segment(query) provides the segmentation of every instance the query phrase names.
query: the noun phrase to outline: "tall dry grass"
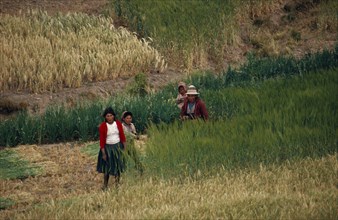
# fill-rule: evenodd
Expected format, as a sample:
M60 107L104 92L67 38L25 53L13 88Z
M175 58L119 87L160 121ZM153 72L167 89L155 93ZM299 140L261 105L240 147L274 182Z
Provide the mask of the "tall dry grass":
M338 24L337 15L338 3L334 0L319 1L307 0L296 0L292 1L286 0L257 0L253 1L247 1L247 4L242 4L237 8L235 17L237 34L241 34L241 40L254 48L256 54L263 57L268 56L275 57L281 55L292 55L298 58L304 55L297 50L306 44L307 52L312 52L320 49L332 47L336 37Z
M123 28L114 28L112 19L81 14L74 14L50 16L46 12L32 11L31 13L17 17L6 15L0 15L0 52L1 56L0 63L0 91L16 90L18 91L27 90L34 93L60 90L65 87L78 87L88 82L101 81L130 76L140 72L147 72L151 70L162 71L166 68L166 64L162 56L151 45L150 39L138 39L136 35Z
M119 190L112 189L107 192L94 192L63 200L54 200L41 204L21 213L15 213L12 219L164 219L168 218L173 219L304 219L337 219L337 174L338 168L337 155L326 156L320 159L307 159L294 163L287 162L280 166L261 166L258 170L252 169L226 171L220 170L218 175L198 181L191 181L191 179L163 181L150 178L140 179L123 179L123 183Z

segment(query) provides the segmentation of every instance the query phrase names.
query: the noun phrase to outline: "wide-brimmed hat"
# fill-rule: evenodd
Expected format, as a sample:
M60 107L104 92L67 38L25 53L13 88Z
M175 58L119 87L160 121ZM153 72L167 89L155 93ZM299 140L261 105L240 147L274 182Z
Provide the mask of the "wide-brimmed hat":
M197 91L195 86L194 85L190 85L188 88L187 93L185 94L190 95L199 95L199 93Z

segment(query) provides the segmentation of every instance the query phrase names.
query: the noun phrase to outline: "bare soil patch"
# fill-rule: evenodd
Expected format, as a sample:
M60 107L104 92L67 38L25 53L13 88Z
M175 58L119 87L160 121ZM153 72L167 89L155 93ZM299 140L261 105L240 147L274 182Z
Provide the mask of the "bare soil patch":
M43 113L49 105L56 104L64 104L71 107L75 105L76 103L81 101L103 99L113 97L126 90L128 86L134 79L118 78L119 79L100 82L89 83L78 88L66 88L56 93L48 92L38 94L34 94L23 91L1 93L0 98L0 120L16 115L16 111L25 109L32 114L38 113L37 114ZM177 82L187 76L179 70L169 69L162 73L148 73L147 76L148 84L151 90L156 91L162 88L169 83Z
M9 198L17 203L14 206L0 212L0 219L10 219L15 212L22 212L31 206L35 204L52 200L66 199L78 195L94 192L98 192L102 183L100 176L96 171L96 159L80 152L80 150L85 144L67 143L65 144L43 145L39 146L35 145L20 146L15 149L19 154L34 165L43 167L44 171L43 174L33 177L29 177L23 180L18 179L12 180L0 180L1 190L0 188L1 197Z
M0 193L1 197L10 199L15 201L16 205L0 211L0 219L12 219L13 215L17 213L26 211L33 206L37 204L52 201L65 200L87 194L102 192L101 188L103 184L103 175L96 172L97 157L84 153L80 150L85 146L97 143L97 152L99 148L98 142L91 142L83 143L72 142L46 145L22 145L13 149L22 157L30 162L32 166L43 167L43 172L39 175L22 180L18 179L10 180L6 180L0 179ZM147 136L142 136L141 140L135 140L135 147L142 152L144 151L144 146ZM113 179L109 181L109 190L114 190L114 184ZM122 176L122 187L124 181Z

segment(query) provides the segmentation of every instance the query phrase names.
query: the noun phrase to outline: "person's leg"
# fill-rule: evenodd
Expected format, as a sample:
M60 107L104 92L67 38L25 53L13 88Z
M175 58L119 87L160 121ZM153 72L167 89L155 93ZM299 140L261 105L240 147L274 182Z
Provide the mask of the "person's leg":
M104 174L104 183L103 190L106 190L108 188L109 174Z
M116 175L115 178L115 187L118 188L120 184L120 175Z

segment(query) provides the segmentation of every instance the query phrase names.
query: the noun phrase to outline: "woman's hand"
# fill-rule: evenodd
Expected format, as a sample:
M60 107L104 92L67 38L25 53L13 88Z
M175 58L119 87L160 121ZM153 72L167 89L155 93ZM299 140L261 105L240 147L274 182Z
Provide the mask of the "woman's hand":
M107 161L107 157L105 153L103 154L102 155L102 159L105 161Z
M101 148L102 155L102 159L105 161L107 161L107 158L104 147L102 150Z
M181 120L184 121L189 119L189 116L183 115L185 116L181 116Z

